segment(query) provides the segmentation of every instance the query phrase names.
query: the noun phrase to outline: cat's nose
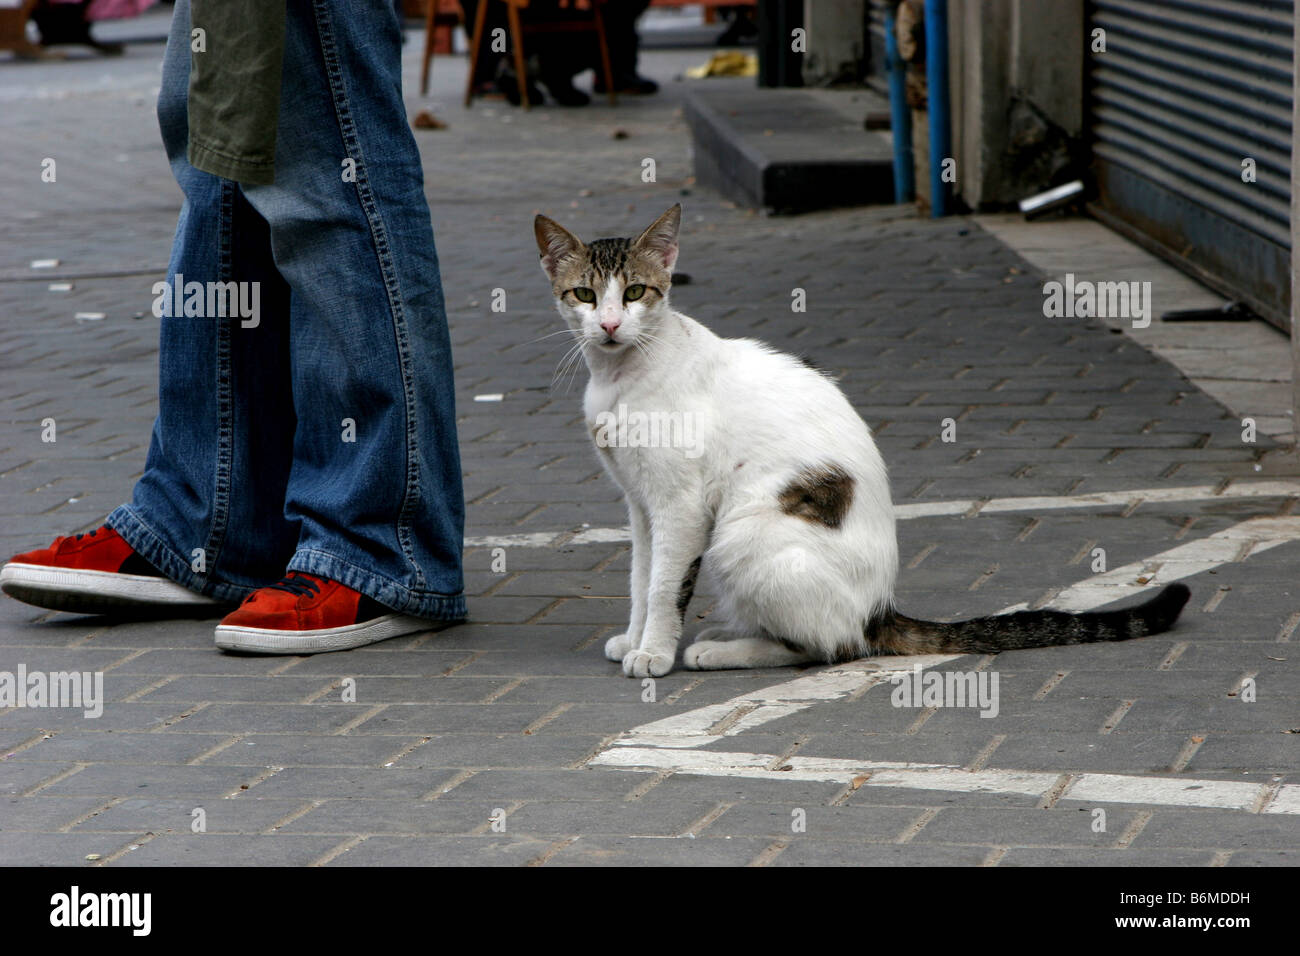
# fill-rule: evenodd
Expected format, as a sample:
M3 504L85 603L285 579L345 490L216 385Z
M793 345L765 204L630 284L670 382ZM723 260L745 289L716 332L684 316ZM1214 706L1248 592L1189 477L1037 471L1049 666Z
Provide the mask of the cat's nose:
M614 334L621 325L621 320L617 319L611 319L600 322L600 327L605 331L608 336L612 338Z

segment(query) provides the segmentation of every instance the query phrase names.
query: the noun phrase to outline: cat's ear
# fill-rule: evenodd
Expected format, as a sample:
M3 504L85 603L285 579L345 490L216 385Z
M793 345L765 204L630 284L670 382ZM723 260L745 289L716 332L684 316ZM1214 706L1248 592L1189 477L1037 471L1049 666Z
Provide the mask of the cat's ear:
M664 268L671 271L677 259L678 253L678 238L681 216L681 204L676 204L663 214L640 235L633 243L634 247L649 254L662 263Z
M535 219L534 228L540 255L541 266L548 277L554 281L559 267L565 260L577 258L584 247L580 240L557 223L545 216L538 214Z

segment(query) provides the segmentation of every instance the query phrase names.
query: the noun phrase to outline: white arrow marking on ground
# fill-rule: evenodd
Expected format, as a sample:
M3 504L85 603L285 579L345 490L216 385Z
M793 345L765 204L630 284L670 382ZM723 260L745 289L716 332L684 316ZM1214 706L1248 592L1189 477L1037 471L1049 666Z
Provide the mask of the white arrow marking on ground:
M1066 510L1116 506L1134 506L1139 504L1210 500L1231 500L1265 497L1300 497L1300 482L1280 480L1235 483L1222 490L1213 485L1160 488L1063 496L1037 496L984 499L963 499L899 504L895 505L896 518L902 520L951 515L975 515L1028 511ZM465 547L544 547L627 542L631 540L629 527L613 528L589 528L574 532L539 532L473 537L465 539Z
M1202 807L1300 815L1300 785L1283 786L1220 780L1091 773L1066 774L1032 771L1000 770L969 771L953 766L693 750L827 701L838 700L911 671L914 666L932 667L957 659L958 655L923 655L861 661L821 671L633 728L588 762L592 765L622 769L780 780L796 780L945 791L1047 795L1063 778L1068 782L1060 798L1101 803ZM1052 605L1064 610L1083 611L1257 554L1300 537L1300 517L1260 517L1074 585L1058 594Z

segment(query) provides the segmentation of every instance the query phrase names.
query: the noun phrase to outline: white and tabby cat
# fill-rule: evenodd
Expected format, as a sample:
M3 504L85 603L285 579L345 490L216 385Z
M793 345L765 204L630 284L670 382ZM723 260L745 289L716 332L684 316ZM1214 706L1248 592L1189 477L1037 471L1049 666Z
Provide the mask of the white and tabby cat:
M830 378L755 340L720 338L696 321L672 310L667 297L677 253L681 206L672 207L635 239L597 239L587 245L544 215L535 218L535 238L561 314L576 337L590 371L583 408L601 460L625 494L632 529L631 616L627 632L607 641L605 655L634 677L661 676L673 668L685 612L701 568L716 585L721 625L703 629L683 655L687 668L710 669L843 662L875 654L976 652L1134 638L1169 629L1190 595L1184 584L1172 584L1138 607L1079 615L1041 609L947 624L917 620L899 614L892 603L898 566L896 530L885 466L865 423ZM611 423L638 421L664 422L655 442ZM678 440L691 423L692 441Z

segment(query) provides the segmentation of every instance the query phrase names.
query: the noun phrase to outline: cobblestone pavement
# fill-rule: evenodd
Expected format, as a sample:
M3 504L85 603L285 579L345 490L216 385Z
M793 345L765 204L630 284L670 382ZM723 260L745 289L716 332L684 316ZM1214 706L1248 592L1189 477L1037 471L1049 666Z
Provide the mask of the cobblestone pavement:
M693 185L676 73L703 53L649 55L644 68L665 81L662 96L571 111L457 104L462 60L439 58L428 106L451 127L419 132L452 325L469 518L467 560L471 624L317 658L234 657L213 649L211 620L124 622L46 613L0 599L0 671L103 671L107 703L97 720L68 709L0 709L0 862L15 864L329 864L1049 864L1294 865L1300 846L1300 664L1293 508L1300 484L1251 485L1267 442L1243 443L1241 424L1167 365L1096 321L1043 318L1043 278L970 220L920 221L904 209L846 210L778 220L737 209ZM543 210L585 237L630 234L677 200L686 206L676 305L726 335L755 335L831 369L878 436L901 507L902 609L931 617L991 613L1091 579L1099 547L1112 571L1196 542L1230 542L1226 563L1187 578L1194 596L1175 632L1126 644L1015 652L936 665L998 673L1002 696L993 720L970 708L897 708L864 667L769 691L825 668L671 674L647 688L602 658L601 644L628 616L626 517L579 424L580 383L551 383L563 347L531 235L531 216ZM151 109L162 48L134 45L123 60L1 65L0 158L9 174L0 183L0 547L7 554L98 525L140 476L156 402L156 334L149 288L164 270L179 197L163 158ZM635 758L628 731L673 716L697 730ZM1142 500L1116 493L1082 508L1062 496L1192 488ZM1268 517L1281 545L1267 549L1244 522ZM58 159L57 184L39 181L42 158ZM692 603L689 623L708 620L709 594ZM417 34L408 45L408 89L415 90ZM44 418L57 419L58 443L40 441ZM505 289L507 313L489 311L493 289ZM792 290L806 290L807 312L791 311ZM657 182L642 183L643 159L655 159ZM356 703L341 701L346 678L355 679Z

